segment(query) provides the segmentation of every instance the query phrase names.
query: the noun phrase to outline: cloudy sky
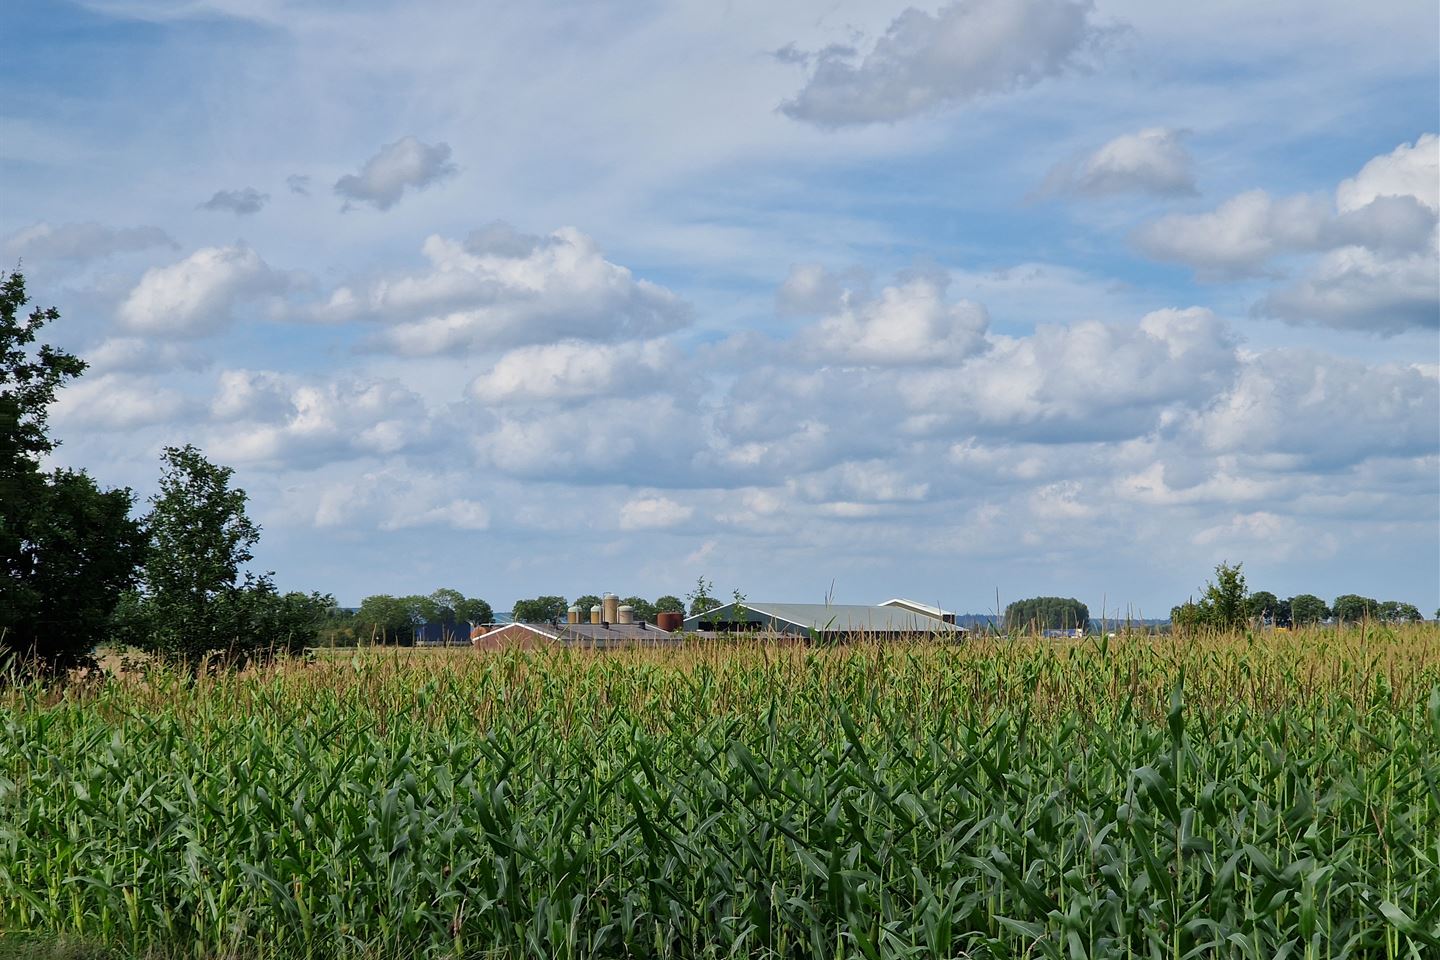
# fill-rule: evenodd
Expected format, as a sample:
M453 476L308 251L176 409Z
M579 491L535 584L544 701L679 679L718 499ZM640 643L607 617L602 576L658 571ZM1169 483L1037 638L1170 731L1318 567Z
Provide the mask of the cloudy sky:
M1045 0L535 3L237 0L11 0L0 77L0 256L63 314L51 337L91 362L54 414L60 461L149 495L162 445L192 442L235 470L265 531L259 559L283 587L331 591L342 601L453 586L497 605L542 593L683 594L700 575L757 599L860 602L905 595L977 613L1029 594L1075 595L1100 609L1164 616L1223 560L1244 562L1252 588L1440 603L1440 71L1434 3Z

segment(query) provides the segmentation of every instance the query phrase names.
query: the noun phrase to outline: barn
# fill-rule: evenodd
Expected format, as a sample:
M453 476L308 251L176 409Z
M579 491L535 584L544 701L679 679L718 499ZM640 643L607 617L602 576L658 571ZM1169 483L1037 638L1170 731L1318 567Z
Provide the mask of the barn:
M896 639L925 635L959 639L966 633L965 629L936 616L897 605L800 604L746 601L742 604L728 603L685 619L685 631L755 632L836 640L858 637Z

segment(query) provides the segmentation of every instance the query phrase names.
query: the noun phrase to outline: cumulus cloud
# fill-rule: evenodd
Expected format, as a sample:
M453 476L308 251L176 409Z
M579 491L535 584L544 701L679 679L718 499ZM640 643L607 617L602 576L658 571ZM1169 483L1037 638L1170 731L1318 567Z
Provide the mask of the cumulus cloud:
M192 416L196 406L179 391L153 379L118 373L100 373L80 378L60 392L55 408L56 420L67 429L97 432L137 429L164 423L173 423Z
M423 447L430 439L431 421L424 403L415 393L396 381L341 377L329 381L268 371L230 370L222 371L209 409L219 446L236 462L265 463L304 468L355 457L390 455Z
M1058 165L1051 170L1040 190L1041 195L1066 194L1085 196L1103 196L1127 193L1147 193L1157 195L1183 195L1195 193L1192 159L1183 145L1181 132L1164 128L1150 128L1116 137L1085 158Z
M191 345L169 341L163 342L143 338L122 337L107 339L81 354L88 365L87 375L107 373L154 373L181 369L195 371L209 364L209 358Z
M1332 200L1314 194L1275 198L1260 189L1240 194L1209 213L1169 215L1139 229L1133 238L1137 247L1154 258L1187 264L1203 279L1215 280L1277 272L1274 264L1282 258L1309 255L1299 278L1272 289L1254 306L1254 313L1296 323L1312 323L1391 335L1408 329L1440 326L1440 140L1429 133L1367 163L1356 176L1339 184Z
M989 319L984 307L971 301L947 302L945 296L948 278L942 274L916 275L897 285L886 286L876 299L849 293L842 296L838 310L804 331L797 340L800 351L828 362L873 365L911 365L953 363L978 351L983 345Z
M237 215L246 215L258 213L270 199L269 195L261 192L252 187L246 187L241 189L217 191L209 200L199 205L199 208L212 211L227 211Z
M622 506L619 517L620 529L629 531L659 529L674 527L690 519L694 512L693 508L663 496L642 496L631 499Z
M1396 364L1371 364L1308 350L1288 349L1263 352L1247 360L1233 387L1196 418L1196 429L1206 448L1217 453L1235 453L1264 458L1272 468L1291 470L1337 467L1356 463L1370 457L1411 457L1435 452L1436 424L1440 422L1440 376L1435 369Z
M177 244L165 231L153 226L112 228L93 222L54 224L42 221L11 234L4 239L3 248L7 258L50 260L86 261L159 247L176 248Z
M900 120L942 105L1025 88L1072 68L1083 54L1095 47L1105 32L1092 21L1093 5L1089 0L956 0L931 14L911 7L900 14L866 54L848 46L831 46L811 55L786 47L786 59L812 63L811 74L797 95L780 106L792 118L827 128Z
M177 263L148 270L119 307L120 326L133 333L196 336L215 333L230 323L234 309L243 302L284 292L294 284L292 278L269 267L254 250L242 244L202 248Z
M335 192L347 200L347 209L353 203L366 203L380 210L387 210L400 200L406 189L422 190L455 174L458 168L450 161L451 149L447 143L425 144L413 136L407 136L381 147L378 153L365 162L358 173L342 176L334 185Z
M682 375L683 356L673 344L663 339L610 345L565 341L560 343L522 347L505 354L491 369L472 381L469 395L484 403L575 401L622 393L636 395L672 389Z
M473 349L503 348L568 339L605 342L650 338L679 329L690 321L690 307L670 290L633 276L630 270L606 260L591 238L568 226L542 238L489 230L462 242L433 235L422 247L431 267L424 272L384 279L361 290L346 286L335 290L326 302L308 309L306 316L330 323L362 318L392 323L371 345L407 356L433 355Z
M388 465L367 471L352 479L327 482L314 503L312 521L317 528L373 528L385 531L430 527L470 532L488 529L491 523L491 511L484 501L471 496L456 496L456 491L467 486L465 476L442 470L429 472Z
M312 178L307 175L294 174L286 177L286 184L288 188L292 193L308 197Z

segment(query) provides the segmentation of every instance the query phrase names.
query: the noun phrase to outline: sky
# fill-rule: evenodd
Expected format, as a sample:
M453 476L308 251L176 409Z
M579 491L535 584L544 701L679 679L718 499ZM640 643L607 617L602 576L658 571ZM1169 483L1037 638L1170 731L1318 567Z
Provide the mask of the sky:
M1201 588L1218 562L1242 562L1251 589L1440 603L1440 16L1434 3L1040 0L522 3L242 0L10 0L0 79L0 265L24 271L34 301L62 311L47 338L90 362L52 414L58 462L150 497L164 446L193 443L233 470L263 531L255 562L283 588L328 591L342 603L451 586L497 607L541 594L685 595L700 577L754 600L868 603L899 595L977 613L1032 595L1075 596L1106 615L1162 616Z

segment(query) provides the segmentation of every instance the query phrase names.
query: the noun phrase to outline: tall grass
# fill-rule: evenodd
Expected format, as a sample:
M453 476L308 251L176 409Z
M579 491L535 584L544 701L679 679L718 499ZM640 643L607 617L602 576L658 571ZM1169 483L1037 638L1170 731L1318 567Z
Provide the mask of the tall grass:
M0 693L0 927L9 932L100 945L120 956L261 957L789 957L793 958L1124 957L1440 957L1440 631L1415 629L1173 639L975 641L963 646L863 644L820 650L752 643L604 653L359 652L197 680L161 669L61 690L22 686Z

